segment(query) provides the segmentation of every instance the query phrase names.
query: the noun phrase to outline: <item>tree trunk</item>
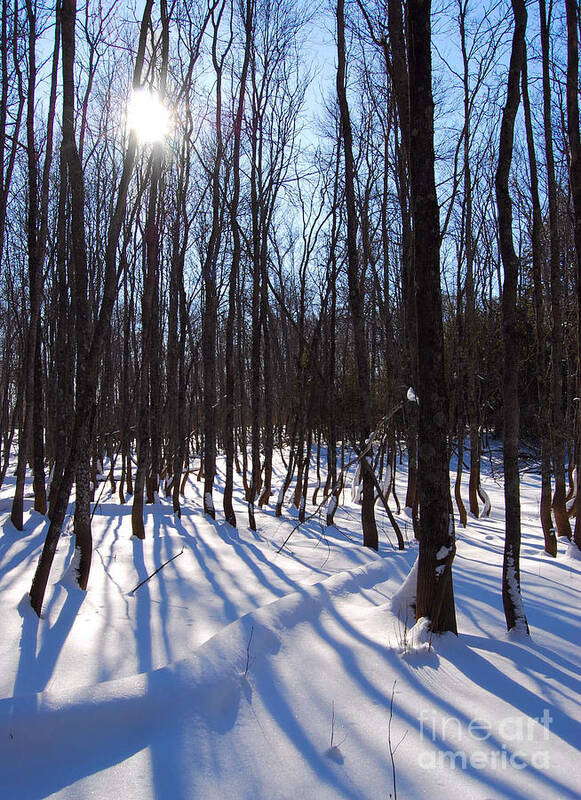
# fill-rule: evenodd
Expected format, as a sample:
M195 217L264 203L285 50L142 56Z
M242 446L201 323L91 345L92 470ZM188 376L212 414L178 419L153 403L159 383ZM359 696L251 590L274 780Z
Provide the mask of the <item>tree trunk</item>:
M56 372L56 402L55 437L54 444L55 454L49 496L49 518L52 518L53 505L66 463L67 455L70 448L70 432L74 415L74 379L73 374L74 354L71 330L68 285L66 263L67 239L66 235L67 195L67 180L64 154L61 147L55 259L57 272L58 310L55 350Z
M467 523L467 514L461 494L461 487L463 471L464 445L464 426L463 422L459 422L457 428L457 441L458 445L457 464L457 469L454 490L455 498L461 525L466 529Z
M347 95L346 74L346 58L344 0L337 0L337 47L338 63L336 81L344 156L345 180L345 197L347 212L347 265L349 292L349 305L353 330L355 355L357 368L359 403L360 445L362 452L366 449L368 438L371 432L371 405L369 372L362 292L362 284L360 272L357 239L358 224L355 200L355 167L353 153L353 140ZM361 513L364 545L378 551L378 536L375 518L373 480L367 469L362 469L363 492ZM362 459L367 459L367 455L362 455Z
M531 181L531 195L533 212L532 221L532 242L533 281L536 333L536 354L537 392L539 408L539 436L541 447L541 483L540 516L546 552L555 558L557 554L557 542L552 522L551 507L551 472L550 468L551 438L550 391L547 380L545 314L544 309L541 262L542 256L541 246L542 216L538 186L538 174L533 132L532 120L528 90L528 75L526 51L525 52L522 73L522 91Z
M410 130L409 83L410 79L401 0L388 0L388 26L391 63L384 45L384 57L393 85L401 135L400 143L396 142L396 168L398 197L401 211L402 229L401 265L402 269L402 300L406 338L405 381L417 390L418 382L418 327L415 292L414 246L409 191ZM412 403L406 407L406 445L408 456L408 477L405 506L412 510L415 531L417 536L417 513L418 493L417 480L418 458L418 404Z
M23 505L26 464L30 447L33 454L35 509L46 514L46 495L45 486L41 399L42 375L37 373L35 368L40 346L40 314L42 295L44 261L48 227L49 182L52 159L52 149L57 83L60 23L60 5L56 9L55 41L53 53L44 165L41 186L39 193L35 127L37 66L36 61L36 42L38 34L36 26L36 11L31 0L26 1L28 27L28 86L26 123L28 180L27 235L30 307L30 314L25 347L22 381L23 400L21 430L20 428L15 492L10 519L18 530L23 530Z
M136 138L134 132L130 137L123 163L115 207L109 228L105 253L105 274L102 303L92 338L88 362L95 367L88 375L85 390L77 404L71 439L71 448L64 473L55 498L54 509L41 556L31 585L30 598L33 609L40 616L47 584L66 513L69 498L80 454L84 444L84 436L96 395L98 373L95 366L99 364L117 292L116 254L125 214L128 190L136 153ZM140 86L142 69L153 0L147 0L144 10L135 65L133 84L135 88Z
M269 504L270 496L272 492L272 464L274 444L273 413L272 361L269 324L268 317L268 263L265 251L262 256L261 309L263 340L264 401L264 476L262 492L259 499L259 507Z
M509 178L512 158L515 120L520 100L519 86L524 59L525 37L527 18L526 6L523 0L511 0L515 23L509 69L506 104L503 111L500 135L498 163L495 180L500 245L504 274L504 282L502 296L502 323L504 350L503 369L503 414L504 430L503 434L505 518L506 526L503 568L502 593L507 630L516 629L528 633L528 626L520 589L520 554L521 532L519 468L519 406L518 383L519 343L517 328L516 306L519 265L513 242L512 221L512 203L509 192Z
M577 334L578 349L577 354L578 374L577 395L581 398L581 143L579 123L579 104L578 97L579 63L578 42L579 30L578 7L575 0L565 0L567 23L567 116L569 145L571 154L570 171L570 181L574 214L574 236L576 255L576 281L578 321ZM581 426L579 422L579 408L578 408L576 460L577 466L577 506L579 510L579 489L581 470ZM577 547L581 550L581 513L577 513L574 536Z
M230 213L232 227L233 247L228 289L228 313L226 325L226 390L224 424L224 437L226 462L225 469L225 483L223 504L226 521L235 528L237 524L232 502L235 447L234 413L235 401L235 372L234 338L236 307L236 292L242 248L241 243L241 236L238 219L238 209L240 194L240 156L242 128L250 53L252 30L252 2L247 0L244 10L245 44L243 64L239 86L239 94L234 126L234 140L232 161L233 181L233 188Z
M410 179L414 228L415 275L419 352L418 364L419 384L419 486L420 532L416 604L416 619L428 617L432 632L457 631L452 578L452 562L455 552L453 518L451 506L447 434L447 415L448 403L444 374L444 356L439 255L440 238L439 213L434 170L433 114L434 110L431 81L431 3L413 0L408 4L409 24L408 55L410 82Z
M460 3L460 12L459 16L463 65L464 115L464 140L463 145L465 230L466 276L465 288L466 292L466 301L464 330L466 359L465 363L466 377L466 412L468 419L470 443L469 510L474 517L479 518L478 492L480 484L480 449L476 384L477 376L477 363L475 319L474 272L474 249L472 181L472 174L470 161L471 121L471 110L469 57L466 45L465 19L468 2Z
M552 318L551 337L551 399L553 440L552 445L555 488L553 499L553 507L558 535L571 539L571 530L566 509L565 466L565 436L562 391L563 332L562 311L562 282L557 194L553 148L553 136L551 114L551 95L549 71L550 48L549 35L549 24L546 13L545 0L539 0L542 58L543 110L549 217L550 251L550 285Z
M212 15L213 26L212 59L216 80L215 90L216 94L215 129L216 141L212 177L212 223L210 237L203 267L203 279L205 298L204 312L202 322L202 346L204 393L204 488L203 503L204 513L215 520L215 509L213 501L213 488L216 471L216 440L217 436L216 413L217 400L216 377L216 344L218 301L217 266L221 237L221 225L220 177L223 158L222 123L222 75L224 60L232 42L232 38L226 42L224 52L219 56L217 52L222 14L226 5L222 2L216 18Z
M157 415L159 411L158 393L159 389L155 349L159 333L158 314L157 310L159 285L159 239L158 208L163 159L163 144L159 141L153 145L150 189L144 233L145 255L145 270L142 300L142 343L138 421L137 426L137 466L132 511L132 533L142 540L145 536L143 513L144 490L148 472L150 481L149 499L153 500L153 486L157 486L159 465L159 436ZM161 0L160 7L162 29L160 63L160 100L165 98L169 51L169 26L166 0Z
M145 539L144 515L144 491L150 463L150 369L152 354L152 313L154 294L157 284L156 273L158 269L158 230L156 222L157 191L161 168L162 153L160 144L155 144L152 156L152 164L151 181L144 237L145 251L144 280L141 309L141 358L139 384L139 397L136 436L137 461L132 508L132 534L140 539Z
M71 202L71 247L74 266L74 282L73 299L77 348L76 391L76 409L78 414L82 396L87 392L88 381L90 338L87 296L88 280L86 239L84 218L85 196L83 169L74 134L75 102L74 68L75 42L76 0L63 0L62 13L63 134L62 145L68 174ZM90 440L91 428L89 422L83 427L82 444L76 466L76 495L74 520L75 544L79 559L78 570L78 581L81 588L86 590L89 574L92 551L89 476Z

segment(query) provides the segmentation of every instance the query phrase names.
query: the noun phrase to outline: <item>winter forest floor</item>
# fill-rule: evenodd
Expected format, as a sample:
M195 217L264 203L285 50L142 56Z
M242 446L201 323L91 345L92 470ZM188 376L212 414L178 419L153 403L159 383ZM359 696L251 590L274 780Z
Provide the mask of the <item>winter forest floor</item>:
M147 537L143 543L131 537L130 503L122 507L106 486L93 519L94 553L88 593L77 590L69 570L74 543L69 530L61 536L41 621L31 611L27 594L45 534L46 521L28 507L23 534L9 523L13 485L8 477L0 493L0 609L0 796L6 800L29 800L46 797L145 800L246 800L424 798L454 800L544 799L569 800L581 797L581 625L580 616L581 566L561 541L556 562L544 554L537 509L540 478L526 471L522 484L522 587L532 638L507 637L500 593L503 534L503 495L497 472L482 479L493 505L491 516L457 528L458 552L453 568L460 638L447 635L431 642L392 610L392 599L417 556L410 520L403 508L398 520L407 539L407 550L398 553L387 540L396 539L379 504L380 554L362 549L358 510L347 493L330 530L317 515L295 531L283 552L276 552L296 523L296 513L287 509L281 521L271 509L257 512L257 533L249 531L240 487L237 494L238 532L222 522L220 492L214 496L219 519L212 523L201 511L201 485L191 478L180 522L165 499L146 509ZM131 590L165 561L182 553L136 591ZM280 464L274 485L277 490L283 476ZM404 495L403 466L398 495Z

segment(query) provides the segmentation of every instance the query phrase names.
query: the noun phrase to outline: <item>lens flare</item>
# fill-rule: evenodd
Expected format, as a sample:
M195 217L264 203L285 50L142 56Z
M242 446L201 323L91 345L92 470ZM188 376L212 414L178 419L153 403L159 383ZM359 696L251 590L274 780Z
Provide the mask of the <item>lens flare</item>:
M127 109L127 121L129 129L135 131L137 138L143 143L163 142L170 132L171 126L171 116L169 111L157 94L146 89L139 89L133 93Z

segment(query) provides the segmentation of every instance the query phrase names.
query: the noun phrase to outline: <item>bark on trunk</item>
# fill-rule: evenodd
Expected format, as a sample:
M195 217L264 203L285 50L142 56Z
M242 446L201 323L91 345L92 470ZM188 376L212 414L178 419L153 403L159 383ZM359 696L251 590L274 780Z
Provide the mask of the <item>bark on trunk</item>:
M502 594L505 617L508 631L514 628L528 633L528 626L520 589L520 554L521 532L519 466L519 408L518 385L519 342L517 330L516 304L519 268L518 258L514 248L512 226L512 203L509 191L509 180L513 149L515 120L520 100L520 81L524 55L527 14L524 0L511 0L515 23L509 69L506 104L503 111L500 135L498 163L495 180L500 245L504 274L502 298L502 323L504 348L503 369L503 414L504 430L503 435L505 516L506 526L503 565Z
M401 136L401 140L396 143L396 181L402 221L402 253L401 257L402 279L402 296L407 348L406 354L405 381L417 391L418 383L418 326L415 293L414 245L411 218L409 175L410 143L410 108L409 104L410 86L409 61L407 55L404 17L401 0L388 0L388 24L391 61L387 51L387 41L384 45L385 60L393 85ZM416 404L408 404L406 411L406 446L408 454L408 477L405 506L412 510L416 535L417 502L418 437L419 411Z
M565 436L563 406L562 369L563 353L562 286L558 208L553 146L553 136L551 114L551 95L549 69L550 52L549 27L546 12L545 0L539 0L542 59L543 111L549 216L550 252L550 285L552 320L551 335L551 399L553 440L552 445L555 486L553 498L553 507L558 535L571 539L571 530L566 509L565 464Z
M532 221L532 256L536 335L536 355L537 391L539 410L539 436L541 447L541 483L540 516L546 552L555 558L557 554L557 542L552 522L551 507L551 473L550 469L551 437L550 393L547 378L545 317L541 268L542 253L541 248L542 216L538 186L538 174L531 113L528 91L528 75L526 51L525 52L522 74L522 91L531 181L531 195L533 212Z
M478 500L478 493L480 482L480 451L477 394L476 388L477 374L477 357L475 321L474 270L474 249L472 186L472 175L470 159L471 125L471 109L469 57L466 45L465 19L468 3L460 4L460 16L459 14L463 68L464 110L464 140L463 145L464 165L465 243L466 267L466 279L465 284L466 300L464 332L466 357L466 413L468 420L470 443L469 510L474 517L478 518L480 512Z
M67 168L71 201L71 248L74 267L74 279L73 300L77 349L76 392L76 407L77 413L87 386L89 365L90 334L87 296L88 280L87 255L84 218L85 198L83 169L74 134L75 100L74 69L75 41L76 0L63 0L62 11L62 56L63 102L62 146ZM92 553L90 502L90 475L89 468L91 427L87 421L82 434L83 444L78 457L75 473L76 481L76 492L74 526L76 540L75 545L78 555L78 581L81 588L86 589L88 580Z
M353 330L355 355L357 368L359 403L360 448L364 451L371 431L371 406L369 368L367 357L368 350L365 335L365 325L357 240L358 225L355 198L355 168L353 152L353 140L346 85L346 53L344 7L344 0L337 0L337 48L338 62L336 82L343 145L345 176L345 197L347 213L347 263L349 294L349 305ZM378 551L378 534L375 520L374 491L373 481L367 469L362 469L362 481L363 485L361 515L363 532L363 544ZM367 455L361 457L367 460Z
M447 430L448 403L444 374L444 355L439 256L440 237L439 212L434 173L433 104L431 80L431 3L414 0L408 3L409 26L408 55L410 78L410 176L414 229L415 273L419 352L418 362L419 384L419 486L420 530L416 606L416 618L428 617L432 632L457 631L452 580L452 562L455 552L454 530L449 481Z
M41 614L45 591L65 516L80 453L84 444L84 434L96 395L98 373L96 368L88 373L85 389L77 405L71 439L71 449L55 500L54 509L41 556L32 583L30 593L31 604L37 615ZM89 363L97 365L100 360L117 292L116 254L125 214L128 190L136 155L136 137L132 134L125 154L115 207L109 228L105 256L105 274L102 303L96 325L92 336ZM133 86L139 88L153 0L147 0L144 10L134 73Z
M581 397L581 143L579 121L578 83L579 79L579 45L578 8L575 0L565 0L567 24L567 115L569 146L571 155L570 170L570 181L574 213L574 237L576 253L576 281L578 320L578 361L578 374L577 395ZM576 460L577 468L577 486L579 487L581 471L581 426L579 422L579 409L578 407ZM581 550L581 514L577 513L574 538L577 547Z
M250 54L252 27L252 4L249 0L244 8L245 46L241 76L238 89L239 94L234 126L234 140L232 161L233 181L233 192L230 208L233 242L233 248L228 287L228 313L226 325L226 390L224 424L224 442L226 462L225 469L225 482L223 505L226 521L235 528L237 523L232 501L235 451L235 416L234 412L235 402L235 365L234 340L236 305L236 292L242 248L241 243L241 236L238 219L238 210L240 194L240 156L242 128Z
M45 514L46 508L41 398L41 373L37 373L35 366L39 356L40 340L40 313L42 297L44 259L48 232L48 211L49 189L57 84L61 6L56 6L56 21L45 147L45 157L40 192L37 161L35 127L37 70L36 59L37 36L36 11L31 0L26 1L26 11L28 26L28 88L26 126L28 181L27 233L30 309L29 323L26 338L22 380L22 421L20 429L15 492L10 519L18 530L23 530L23 502L27 459L31 448L34 477L35 509Z

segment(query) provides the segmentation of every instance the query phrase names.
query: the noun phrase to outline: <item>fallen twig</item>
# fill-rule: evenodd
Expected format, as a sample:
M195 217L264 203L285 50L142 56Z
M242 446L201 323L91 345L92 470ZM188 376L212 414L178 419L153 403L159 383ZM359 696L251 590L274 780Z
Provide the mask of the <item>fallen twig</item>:
M184 552L184 546L181 551L165 562L152 573L134 587L128 594L134 594L134 592L147 582L153 577L162 569L168 564L174 560Z

